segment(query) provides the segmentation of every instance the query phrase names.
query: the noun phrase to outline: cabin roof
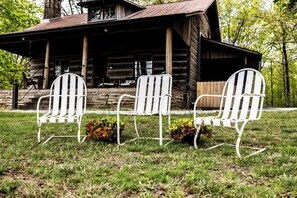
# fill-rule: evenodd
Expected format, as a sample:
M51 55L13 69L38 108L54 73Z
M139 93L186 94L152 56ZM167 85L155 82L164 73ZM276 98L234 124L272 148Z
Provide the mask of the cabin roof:
M156 17L168 16L173 15L181 15L179 14L190 15L205 12L215 0L191 0L187 1L178 2L163 4L147 6L142 10L133 14L116 21L122 21L138 19L146 19ZM90 22L88 23L87 19L88 15L86 14L79 14L67 16L50 20L50 21L39 24L25 30L26 31L33 31L51 29L62 28L74 26L78 26L87 24L102 23L107 23L112 21Z
M127 19L132 19L147 18L152 17L169 15L182 14L190 14L202 12L205 12L210 6L214 1L215 0L188 0L190 1L186 1L171 3L148 6L143 10L140 11L136 14L132 16L128 16Z
M77 3L78 6L87 7L89 6L87 5L93 4L97 2L104 2L104 0L82 0L82 1ZM123 2L131 5L142 9L143 8L145 7L143 6L142 6L129 0L109 0L107 1L114 3L112 2L121 1Z

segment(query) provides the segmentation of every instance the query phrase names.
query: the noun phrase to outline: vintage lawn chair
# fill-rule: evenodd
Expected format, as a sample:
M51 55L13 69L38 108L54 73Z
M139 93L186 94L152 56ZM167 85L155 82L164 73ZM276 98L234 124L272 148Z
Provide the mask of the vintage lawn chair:
M85 141L85 137L81 142L80 127L82 118L86 111L86 102L87 92L86 85L83 79L79 76L75 74L67 73L56 78L50 87L50 91L49 95L43 96L39 98L37 105L37 113L38 135L38 142L42 141L40 137L41 125L44 123L76 123L78 128L77 138L79 143ZM48 107L48 111L44 115L40 116L40 108L41 100L47 97L49 102ZM69 135L61 136L57 136L53 135L44 142L45 143L54 137L77 137L75 136L67 136Z
M170 111L171 103L172 81L172 77L168 73L163 75L144 75L139 77L137 81L136 90L136 95L134 96L126 94L123 94L119 99L117 107L117 141L119 145L124 145L120 141L120 116L121 114L134 116L134 122L135 130L137 138L129 141L132 141L140 138L137 128L136 117L140 116L159 115L159 138L152 138L159 140L160 145L163 145L162 124L162 116L168 116L168 123L170 126ZM121 111L121 103L125 97L133 98L135 99L134 110L132 111Z
M227 81L224 87L221 95L207 95L209 94L200 95L195 102L194 107L194 123L198 132L200 129L201 125L221 126L235 128L238 134L236 145L236 152L239 157L241 157L240 150L239 150L242 134L245 127L248 122L258 120L261 118L263 105L265 94L265 82L263 77L259 71L249 68L245 68L238 71L233 74ZM204 97L218 97L221 99L219 112L216 117L198 117L197 113L197 109L199 100ZM266 148L261 149L259 148L252 148L258 150L245 157L247 157L259 153L265 150ZM197 148L196 139L198 134L196 134L194 141L195 148ZM208 148L211 149L222 145L225 143Z

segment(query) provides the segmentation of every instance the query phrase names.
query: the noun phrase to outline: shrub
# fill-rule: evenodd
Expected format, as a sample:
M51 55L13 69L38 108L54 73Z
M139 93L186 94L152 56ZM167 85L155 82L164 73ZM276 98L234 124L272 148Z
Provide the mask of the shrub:
M86 126L86 133L87 139L89 139L101 141L115 142L117 139L117 120L113 118L107 117L105 118L97 119L95 118L89 122ZM120 125L120 134L124 129L124 123L121 122Z
M170 126L170 137L175 140L180 140L184 142L187 142L192 141L193 143L193 139L196 134L196 128L194 127L193 120L187 119L181 119L174 121ZM207 137L211 137L212 135L212 130L210 129L206 126L201 126L200 131L199 130L197 141L199 141L201 135L203 135Z

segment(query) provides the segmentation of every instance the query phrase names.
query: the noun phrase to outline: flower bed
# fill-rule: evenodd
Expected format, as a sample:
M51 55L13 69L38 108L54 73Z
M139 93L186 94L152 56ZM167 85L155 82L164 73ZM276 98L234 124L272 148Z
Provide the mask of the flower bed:
M193 144L194 137L196 133L196 128L194 127L193 120L187 119L181 119L174 121L170 126L170 137L175 140L180 140L183 142L187 142ZM197 141L199 141L201 136L202 135L203 135L209 138L210 137L212 136L212 130L210 129L206 126L201 126L200 130L198 134Z
M107 117L106 118L102 118L98 119L95 118L86 125L86 133L87 139L89 139L101 141L115 142L117 139L117 120L113 118ZM124 129L124 123L120 123L120 131L121 133Z

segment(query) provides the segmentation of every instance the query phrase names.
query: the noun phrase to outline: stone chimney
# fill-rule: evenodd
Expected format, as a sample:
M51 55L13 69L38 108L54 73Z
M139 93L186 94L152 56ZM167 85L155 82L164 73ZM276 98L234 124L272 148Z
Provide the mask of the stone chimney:
M42 19L46 20L49 20L61 17L61 1L63 0L45 0L44 7L44 18Z

